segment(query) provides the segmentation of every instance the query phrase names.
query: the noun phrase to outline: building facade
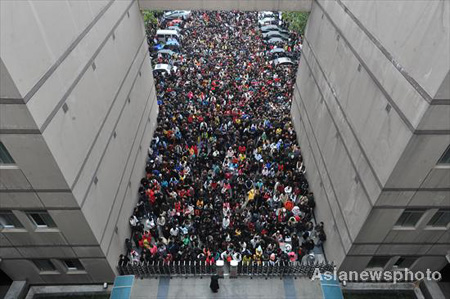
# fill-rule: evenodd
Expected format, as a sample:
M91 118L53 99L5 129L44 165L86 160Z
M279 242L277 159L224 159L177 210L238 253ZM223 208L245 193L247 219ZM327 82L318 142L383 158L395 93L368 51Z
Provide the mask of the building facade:
M308 179L317 197L316 217L326 220L327 241L324 245L327 258L336 262L341 270L349 270L409 268L413 270L440 270L447 264L450 251L450 91L450 32L450 3L446 1L314 1L306 32L292 109L293 119L307 167Z
M142 18L137 1L1 1L1 36L0 165L0 269L14 280L27 280L32 284L97 283L113 281L118 257L123 251L125 238L129 237L128 217L135 205L139 181L144 172L147 149L150 142L158 111L155 96L151 66Z

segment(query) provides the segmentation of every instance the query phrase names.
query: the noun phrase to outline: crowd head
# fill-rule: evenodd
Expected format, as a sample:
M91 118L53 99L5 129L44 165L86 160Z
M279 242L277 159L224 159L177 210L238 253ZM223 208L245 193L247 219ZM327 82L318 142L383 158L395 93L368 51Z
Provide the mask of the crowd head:
M278 44L266 44L259 29L257 12L194 12L190 19L181 24L183 35L182 52L169 57L155 55L154 63L167 63L179 67L175 73L156 73L154 77L159 107L157 126L149 149L145 175L140 182L138 202L130 218L131 236L126 242L127 254L121 255L119 263L146 261L172 261L195 260L213 264L216 260L277 263L281 261L297 261L309 254L326 239L322 222L316 223L313 212L315 205L314 195L309 189L302 157L290 116L290 110L297 66L277 66L272 62L275 57L269 52L275 47L283 48L295 61L300 58L301 38L297 33L291 33L288 41Z

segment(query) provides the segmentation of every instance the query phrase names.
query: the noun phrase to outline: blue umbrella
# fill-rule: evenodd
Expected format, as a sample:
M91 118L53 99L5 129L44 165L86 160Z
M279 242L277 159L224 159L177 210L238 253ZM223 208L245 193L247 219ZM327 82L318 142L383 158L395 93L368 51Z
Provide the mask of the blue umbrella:
M156 46L155 44L153 48L156 50L158 50L163 49L164 45L162 44L156 44Z

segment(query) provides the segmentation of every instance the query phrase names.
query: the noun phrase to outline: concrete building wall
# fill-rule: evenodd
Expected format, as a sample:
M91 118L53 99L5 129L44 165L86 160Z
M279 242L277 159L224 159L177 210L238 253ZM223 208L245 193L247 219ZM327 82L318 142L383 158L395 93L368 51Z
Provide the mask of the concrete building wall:
M342 269L363 270L374 256L391 256L385 268L390 268L400 257L409 256L421 257L412 265L417 270L429 267L439 271L446 263L445 257L450 246L449 228L433 228L426 224L440 208L450 208L450 167L437 162L450 144L450 98L447 85L450 66L450 49L449 30L450 3L443 1L413 1L361 2L336 0L338 1L314 1L308 22L292 109L293 118L308 170L308 178L317 198L316 218L327 221L326 230L330 239L324 244L327 258L336 262ZM424 213L415 227L409 228L394 226L406 208L424 208Z
M313 0L188 0L190 1L182 0L140 0L139 2L141 9L158 10L230 10L253 11L310 11Z
M1 69L0 138L14 160L14 164L0 165L0 211L11 211L24 227L0 230L0 268L14 280L28 279L29 283L85 283L113 281L118 255L123 252L125 238L129 236L128 219L136 200L137 184L144 171L147 148L156 124L157 108L151 67L142 19L137 1L1 1ZM56 224L56 228L36 228L26 213L35 210L47 212ZM57 270L40 274L32 259L50 259ZM61 260L79 259L85 271L68 271Z

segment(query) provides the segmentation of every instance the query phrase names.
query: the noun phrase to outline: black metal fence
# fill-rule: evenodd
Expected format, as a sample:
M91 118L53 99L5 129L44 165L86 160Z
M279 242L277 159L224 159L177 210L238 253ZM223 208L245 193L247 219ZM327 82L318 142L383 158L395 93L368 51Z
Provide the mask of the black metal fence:
M208 264L204 262L189 261L170 262L168 263L160 262L140 262L142 263L130 262L124 266L118 266L119 273L122 275L134 275L142 278L164 276L168 277L173 276L205 276L212 275L216 274L216 266Z
M333 272L335 265L331 263L322 262L322 263L317 262L312 264L297 262L284 262L272 264L268 262L255 262L245 263L241 262L236 266L225 265L221 267L200 261L179 261L166 263L160 262L153 262L129 263L123 266L118 266L119 273L122 275L134 275L141 278L170 277L174 276L179 277L200 277L218 274L223 276L224 267L228 268L230 277L244 276L253 277L282 277L286 276L301 277L312 277L317 268L321 273L328 272Z
M334 264L325 263L325 262L320 263L318 262L310 264L298 262L284 262L272 264L265 262L260 263L253 262L249 263L239 263L237 267L237 276L251 276L249 277L257 276L263 277L274 276L281 276L279 277L288 276L303 276L312 277L317 268L320 273L328 272L332 272L334 269Z

